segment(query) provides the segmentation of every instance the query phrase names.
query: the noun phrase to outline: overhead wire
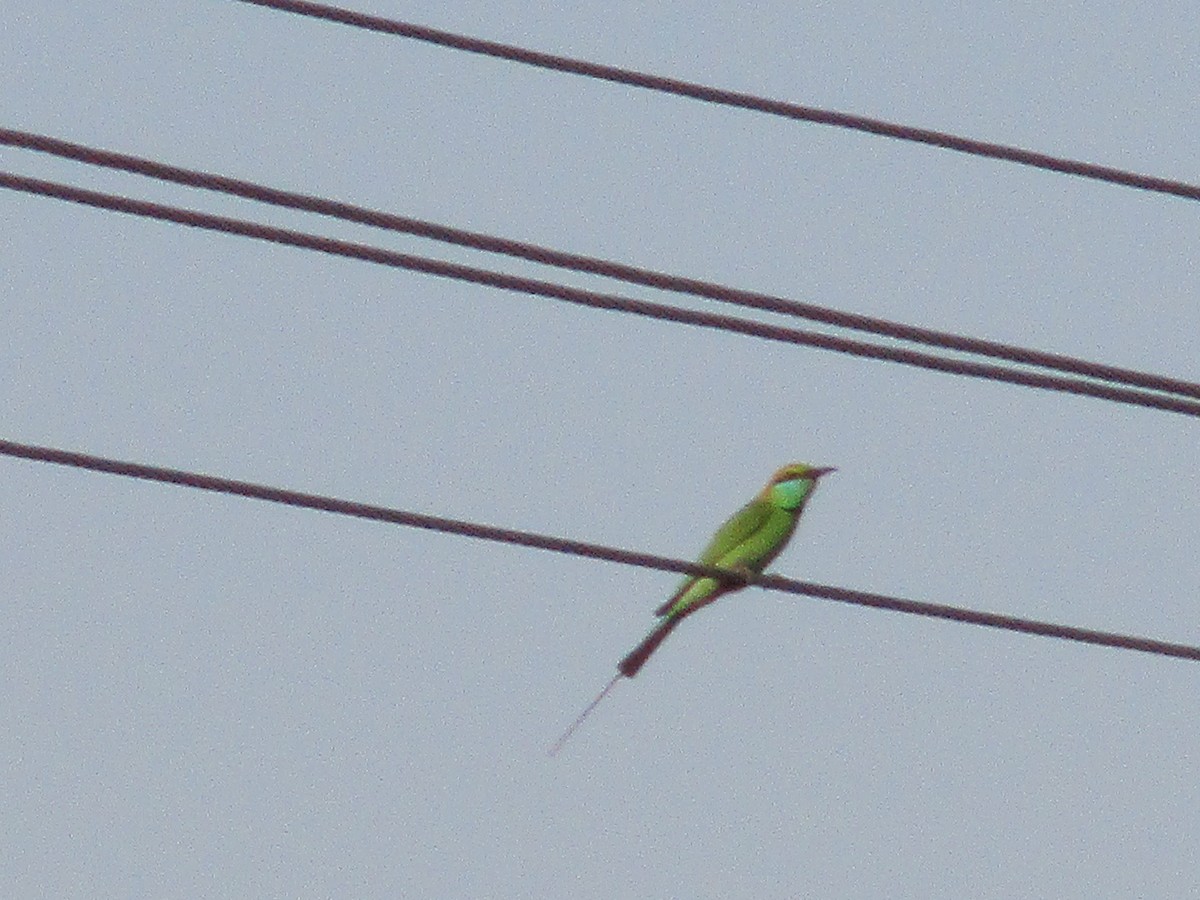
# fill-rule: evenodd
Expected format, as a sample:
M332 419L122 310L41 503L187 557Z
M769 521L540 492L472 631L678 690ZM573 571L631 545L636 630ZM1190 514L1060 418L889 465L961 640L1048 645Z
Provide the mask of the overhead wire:
M0 128L0 143L192 187L196 187L384 229L509 256L564 269L594 274L640 285L812 320L835 326L1100 380L1200 399L1200 384L1160 375L900 323L643 268L452 227L302 193L281 190L253 182L185 168L24 131Z
M832 587L770 575L752 576L656 555L286 490L252 483L0 440L0 454L397 524L673 572L714 577L783 592L1091 644L1200 661L1200 647ZM1 173L0 185L93 206L276 242L575 302L907 363L915 365L1199 415L1200 406L1094 384L1047 377L949 359L918 360L919 354L663 306L546 283L286 230ZM256 5L305 14L531 64L808 121L830 124L1199 200L1200 188L1193 185L885 122L812 108L532 51L297 0L241 0ZM764 310L778 303L808 305L556 251L258 186L230 179L174 169L188 178L198 174L223 188L249 186L255 200L272 193L290 205L345 218L439 238L538 261L558 265L572 258L598 274L704 296L729 292ZM871 319L816 307L808 311L844 320L817 319L850 328ZM1110 378L1112 373L1161 378L1058 356L1058 360L1095 367L1091 377ZM950 335L973 346L938 345L985 354L1003 345ZM943 337L947 335L892 323L881 323L910 333L878 332L915 341L917 332ZM1190 392L1197 386L1174 379L1161 379L1173 385L1155 389ZM1001 358L1038 365L1046 364L1006 355Z
M752 576L651 554L343 500L206 475L1 440L0 454L504 543L661 570L733 580L776 591L1096 645L1200 661L1200 647L832 587L770 575ZM1090 396L1199 416L1200 405L1172 398L922 354L592 292L252 223L0 173L0 186L112 210L280 243L567 301L951 372ZM651 286L806 317L847 328L861 328L894 337L1190 396L1200 396L1200 386L1184 381L866 317L481 234L160 164L45 138L45 146L56 144L101 165L133 161L147 174L369 224ZM1191 199L1200 199L1200 186L843 113L813 108L538 52L300 0L240 0L246 3L307 15L533 65L796 119L858 130ZM6 139L20 133L2 130Z
M883 120L772 99L750 94L530 49L305 0L237 0L242 3L310 17L536 67L593 78L730 107L740 108L790 119L828 125L941 148L981 157L998 159L1030 167L1200 201L1200 185L1047 154L1003 144L972 139L940 131L904 125Z
M774 575L752 575L688 561L587 542L352 501L171 468L148 465L55 448L0 440L0 455L191 488L444 533L688 575L711 577L774 591L818 598L850 605L880 609L1089 644L1196 661L1200 661L1200 646L1158 640L1138 636L1076 627L941 604L930 603L802 581Z
M919 368L1073 394L1200 417L1200 401L1080 379L1045 374L882 345L726 315L721 315L558 284L292 230L94 191L0 171L0 187L109 210L277 243L535 296L593 308L624 312L649 318L726 331L784 343L814 347L857 356L895 362Z

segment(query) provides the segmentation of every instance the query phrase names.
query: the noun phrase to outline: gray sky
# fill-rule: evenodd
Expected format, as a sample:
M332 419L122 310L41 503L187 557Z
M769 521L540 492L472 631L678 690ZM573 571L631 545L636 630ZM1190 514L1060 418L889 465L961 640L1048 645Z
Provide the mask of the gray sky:
M1053 897L1194 896L1196 887L1200 667L1195 664L746 590L683 625L636 680L621 683L557 760L544 752L650 625L674 576L8 459L0 461L4 603L0 605L0 893L6 896ZM818 582L1197 643L1197 422L1181 416L964 379L550 302L6 192L0 193L0 357L6 377L0 436L679 556L691 556L776 467L793 459L837 466L774 571ZM1194 203L531 69L232 3L0 3L3 125L571 250L855 311L1198 379ZM1126 4L656 4L418 4L374 0L366 10L527 46L1194 181L1199 20L1192 3L1158 3L1154 17ZM3 149L3 169L519 272L543 271Z

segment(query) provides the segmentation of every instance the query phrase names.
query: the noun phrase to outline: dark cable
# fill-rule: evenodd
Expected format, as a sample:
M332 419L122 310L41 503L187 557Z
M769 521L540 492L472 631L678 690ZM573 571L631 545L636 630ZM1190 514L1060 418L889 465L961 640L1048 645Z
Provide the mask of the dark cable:
M1103 646L1200 661L1200 647L1069 626L810 583L772 575L751 576L681 560L585 542L355 502L179 470L129 462L63 450L0 440L0 454L9 456L181 486L480 539L683 574L713 577L782 592L815 597L852 605L870 607Z
M1200 402L1095 382L1036 373L880 345L724 315L713 314L572 287L290 230L87 190L61 184L0 172L0 186L81 204L214 231L228 233L512 291L526 293L588 307L620 311L650 318L738 333L790 344L816 347L857 356L897 362L921 368L1097 398L1200 417Z
M650 270L446 226L304 194L284 191L247 181L187 169L26 132L0 128L0 143L200 188L490 252L499 253L565 269L590 273L664 290L680 292L742 306L801 317L837 326L1102 380L1200 399L1200 384L1154 374L894 322Z
M967 154L1003 160L1045 170L1192 199L1200 199L1200 186L1188 183L1050 155L1001 144L975 140L943 132L907 126L876 119L775 100L690 82L523 48L303 0L240 0L240 2L325 20L551 70L575 74L732 107L747 109L791 119L829 125L934 146Z

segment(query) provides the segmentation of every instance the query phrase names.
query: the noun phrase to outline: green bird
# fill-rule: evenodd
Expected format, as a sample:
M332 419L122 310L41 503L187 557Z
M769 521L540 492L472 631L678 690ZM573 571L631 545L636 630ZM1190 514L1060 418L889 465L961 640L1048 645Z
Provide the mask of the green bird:
M836 470L831 467L819 467L793 462L778 470L754 499L749 502L723 524L698 559L699 564L727 569L736 575L749 576L761 573L782 551L794 532L798 521L820 478ZM735 578L728 580L702 576L687 576L668 600L654 611L661 620L638 645L618 663L617 674L571 725L549 752L555 755L584 720L622 677L632 678L638 673L649 657L682 620L726 594L745 587L745 583Z

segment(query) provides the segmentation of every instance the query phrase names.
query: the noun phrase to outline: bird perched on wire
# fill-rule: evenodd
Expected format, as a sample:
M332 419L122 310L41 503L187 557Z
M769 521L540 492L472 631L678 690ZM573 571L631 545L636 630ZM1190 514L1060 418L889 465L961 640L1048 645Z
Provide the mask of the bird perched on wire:
M820 478L834 471L833 467L819 467L801 463L792 463L778 470L759 493L720 527L698 559L698 564L730 570L731 578L723 579L707 576L687 576L668 600L655 610L661 620L640 643L618 663L617 674L571 725L550 751L553 756L619 680L636 676L649 657L682 620L724 595L745 587L745 583L737 578L759 574L778 556L794 533L798 521Z

